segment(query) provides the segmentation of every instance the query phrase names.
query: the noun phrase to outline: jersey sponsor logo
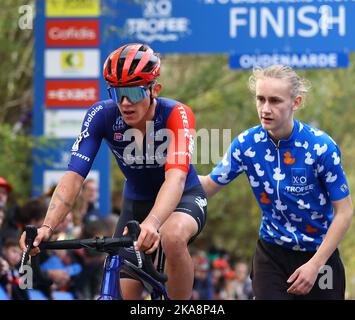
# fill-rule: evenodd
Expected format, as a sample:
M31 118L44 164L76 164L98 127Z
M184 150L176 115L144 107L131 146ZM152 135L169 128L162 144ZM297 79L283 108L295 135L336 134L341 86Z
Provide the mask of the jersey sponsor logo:
M88 113L87 117L84 122L83 125L88 129L90 125L91 122L95 116L99 111L103 109L103 106L101 105L97 105L99 106L95 106L90 112L91 113Z
M47 20L46 23L46 42L47 46L66 47L78 47L99 46L99 24L98 20Z
M74 157L75 156L85 161L90 162L90 158L80 153L74 151L71 153Z
M46 80L46 107L86 107L91 105L96 102L99 98L99 85L98 81L84 80L80 82L76 81L50 80Z
M286 186L285 188L287 192L297 195L303 195L307 194L312 190L314 189L314 184L307 184L308 182L307 176L305 168L292 168L291 171L291 179L292 186Z
M340 190L344 193L346 193L348 189L348 188L346 184L342 184L340 188Z
M204 207L207 207L207 200L206 198L202 198L199 196L195 198L195 202L199 207L202 213L205 214L204 209Z
M181 117L184 129L183 128L184 132L186 138L189 138L189 124L187 114L184 107L180 105L177 109L179 110Z
M181 105L180 105L176 108L178 109L181 116L182 121L183 125L183 129L184 137L188 139L188 156L191 158L192 155L194 150L194 138L192 134L190 132L190 128L187 115L185 108Z
M86 138L90 136L89 131L88 133L88 128L87 128L81 132L76 140L73 145L71 149L71 152L77 152L79 149L79 145L83 139L84 138Z
M292 175L292 184L295 185L305 185L307 184L306 169L304 168L293 168L291 169Z
M139 169L156 168L164 166L166 161L166 155L163 153L157 153L154 155L150 155L149 153L137 155L134 155L130 153L124 153L123 155L118 151L112 148L111 149L112 151L118 160L119 161L121 162L123 166L128 167L131 169Z
M120 115L116 120L115 124L113 126L113 131L118 131L124 129L126 126L122 117Z
M114 140L117 141L123 141L124 139L124 134L120 133L114 133Z

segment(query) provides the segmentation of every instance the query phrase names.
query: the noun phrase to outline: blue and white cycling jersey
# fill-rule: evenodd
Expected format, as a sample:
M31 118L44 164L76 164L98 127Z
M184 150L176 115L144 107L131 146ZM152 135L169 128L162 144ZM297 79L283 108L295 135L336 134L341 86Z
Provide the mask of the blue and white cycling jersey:
M259 233L261 238L269 242L277 244L290 249L304 251L313 251L317 250L325 235L333 218L333 207L331 202L343 199L349 195L348 184L341 164L340 151L333 139L324 132L298 121L294 119L294 128L290 137L275 144L266 131L261 125L247 130L238 135L231 144L223 159L211 173L210 177L217 183L225 186L243 172L247 175L254 194L262 210L262 220Z

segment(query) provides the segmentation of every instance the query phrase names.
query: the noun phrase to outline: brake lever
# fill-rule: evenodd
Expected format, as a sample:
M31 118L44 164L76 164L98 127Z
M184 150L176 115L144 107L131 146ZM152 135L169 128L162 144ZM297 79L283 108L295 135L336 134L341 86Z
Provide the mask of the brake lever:
M30 260L30 251L33 245L33 243L37 235L37 230L36 226L32 225L28 225L25 227L26 237L25 242L26 246L26 250L23 252L22 256L21 263L19 271L21 273L23 273L23 268L26 263Z
M138 268L142 269L143 263L142 257L140 251L136 250L135 247L141 230L138 222L134 220L132 220L128 222L126 226L127 226L129 234L132 237L133 241L133 248L137 258L138 264Z

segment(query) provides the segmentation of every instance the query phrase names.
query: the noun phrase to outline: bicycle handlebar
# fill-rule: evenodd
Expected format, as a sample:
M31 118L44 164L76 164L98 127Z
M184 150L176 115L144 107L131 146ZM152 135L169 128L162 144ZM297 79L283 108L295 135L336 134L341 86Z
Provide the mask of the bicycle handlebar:
M71 249L90 248L95 249L102 252L111 253L115 248L124 247L130 247L132 244L132 237L122 237L120 238L100 238L88 239L68 240L52 241L46 242L42 242L39 246L40 249Z
M139 223L136 221L129 221L127 224L128 230L130 235L118 238L102 238L86 239L66 240L42 242L39 246L40 250L53 249L68 249L91 248L101 252L105 252L109 254L114 254L119 247L130 247L138 238L140 231ZM157 271L153 263L151 255L144 254L144 265L147 272L150 275L156 280L163 283L167 281L167 276L164 274ZM30 225L32 226L26 226L26 243L29 248L33 247L33 242L37 235L37 227ZM142 268L142 260L140 252L136 252L139 266L137 268Z

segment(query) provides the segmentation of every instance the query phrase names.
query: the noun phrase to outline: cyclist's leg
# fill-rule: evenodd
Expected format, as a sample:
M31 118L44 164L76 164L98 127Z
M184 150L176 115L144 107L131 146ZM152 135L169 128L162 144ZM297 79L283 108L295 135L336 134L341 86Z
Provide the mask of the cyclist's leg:
M207 208L207 202L204 193L198 188L185 192L175 211L169 217L160 229L162 245L166 258L166 272L168 277L167 288L169 299L191 299L194 276L194 265L188 249L188 245L197 235L202 229L205 223Z
M120 287L121 285L121 292L124 300L140 300L142 299L143 291L143 286L141 282L131 278L129 278L129 276L125 274L121 274Z
M121 237L125 226L126 226L127 222L134 219L141 223L144 219L146 215L150 210L153 204L152 202L142 201L136 201L124 198L122 208L121 214L118 222L114 236L117 237ZM121 278L120 283L122 295L124 300L139 300L142 298L143 290L143 286L140 281L135 280L129 275L124 272L121 272L120 277Z
M168 295L170 299L190 299L191 297L194 274L194 267L193 262L188 250L187 245L191 237L195 235L198 229L197 223L192 217L180 212L173 212L161 228L161 237L162 245L166 258L166 272L168 277L167 288Z

